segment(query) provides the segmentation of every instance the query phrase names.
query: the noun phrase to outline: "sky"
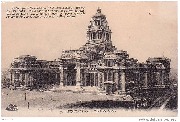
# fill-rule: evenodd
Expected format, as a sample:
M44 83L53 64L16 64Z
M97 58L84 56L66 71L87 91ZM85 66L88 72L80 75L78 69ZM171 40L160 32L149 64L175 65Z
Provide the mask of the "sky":
M171 67L177 69L178 57L178 53L177 49L178 45L177 8L177 2L6 2L2 4L2 15L1 19L2 23L1 42L2 46L1 50L2 54L2 68L8 68L13 59L21 55L25 55L27 54L36 56L38 59L51 60L58 59L61 55L62 50L77 49L87 42L86 35L87 26L88 26L91 18L96 12L97 8L100 7L102 12L106 17L111 30L112 30L112 42L119 50L123 50L127 51L131 58L135 58L139 60L139 62L144 62L150 57L160 57L164 56L171 59ZM41 19L43 18L35 19L6 19L6 10L16 6L19 7L45 7L49 6L60 7L69 6L73 7L80 6L85 7L85 15L79 15L74 18L57 18Z

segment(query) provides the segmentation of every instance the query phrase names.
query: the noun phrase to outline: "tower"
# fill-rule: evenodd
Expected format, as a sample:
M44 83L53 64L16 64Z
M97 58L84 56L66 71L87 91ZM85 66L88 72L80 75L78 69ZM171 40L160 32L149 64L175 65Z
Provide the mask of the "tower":
M91 18L90 23L87 30L87 41L86 46L87 52L90 51L94 51L94 53L101 54L103 54L105 52L112 52L113 50L112 42L111 39L111 35L112 33L108 25L108 23L106 19L106 16L105 15L101 13L101 9L99 8L98 7L96 14ZM89 48L90 46L90 50Z

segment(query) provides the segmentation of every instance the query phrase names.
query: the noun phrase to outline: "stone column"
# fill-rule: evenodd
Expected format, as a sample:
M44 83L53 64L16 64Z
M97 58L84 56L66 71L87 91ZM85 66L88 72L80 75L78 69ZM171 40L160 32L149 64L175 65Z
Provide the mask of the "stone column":
M104 91L104 72L102 72L102 79L101 83L102 81L102 87Z
M30 76L30 72L28 72L28 86L30 86L31 81Z
M125 93L125 72L123 71L121 71L121 89L122 93Z
M25 76L25 86L29 85L28 84L28 79L29 81L28 77L28 73L26 71Z
M27 79L26 72L24 72L24 86L26 86Z
M96 86L100 86L97 84L99 84L98 79L98 73L96 73Z
M116 90L118 87L118 79L119 81L118 74L117 70L114 74L114 81L116 85Z
M106 79L107 77L106 81L109 81L109 71L107 71L106 74Z
M80 86L80 64L79 61L76 65L76 86Z
M63 66L61 64L59 69L60 71L60 86L63 86L64 76Z
M22 73L20 71L19 76L19 82L22 82Z
M98 72L98 87L100 88L101 76L100 72Z
M157 85L161 85L160 81L161 83L160 78L160 72L158 72L160 71L156 72L156 77Z
M148 81L147 72L145 72L144 75L144 85L147 89L148 85Z
M86 86L87 75L86 77L86 73L87 74L85 71L84 76L84 86Z
M104 40L106 40L106 31L104 34Z
M30 76L30 88L33 84L33 77L31 73Z
M96 73L93 73L94 77L94 86L96 86Z
M32 85L31 84L31 74L29 72L28 77L28 86Z
M18 70L14 71L14 85L16 88L18 81L19 83L19 75L17 71Z
M161 84L164 85L164 75L165 71L163 69L162 71L161 80Z
M80 63L78 62L77 61L76 68L76 82L75 91L82 91L83 90L80 85L81 85L81 81L80 76L81 78L80 73L81 75L80 69L81 71L80 67Z

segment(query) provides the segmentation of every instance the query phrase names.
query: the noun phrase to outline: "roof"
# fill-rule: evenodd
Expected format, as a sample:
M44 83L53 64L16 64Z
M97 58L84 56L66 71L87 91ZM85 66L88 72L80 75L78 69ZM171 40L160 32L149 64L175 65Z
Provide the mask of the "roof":
M152 58L150 57L146 60L149 62L158 62L163 60L166 61L164 60L170 61L170 59L166 57L156 57Z

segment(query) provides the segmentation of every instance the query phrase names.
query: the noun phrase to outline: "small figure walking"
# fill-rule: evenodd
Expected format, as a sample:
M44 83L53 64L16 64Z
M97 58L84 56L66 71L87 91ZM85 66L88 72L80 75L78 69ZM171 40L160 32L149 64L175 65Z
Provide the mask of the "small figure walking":
M25 102L26 100L26 92L25 94Z
M28 103L28 110L29 108L29 101Z

